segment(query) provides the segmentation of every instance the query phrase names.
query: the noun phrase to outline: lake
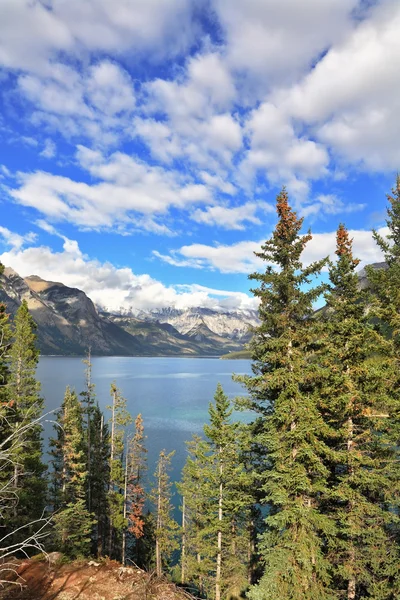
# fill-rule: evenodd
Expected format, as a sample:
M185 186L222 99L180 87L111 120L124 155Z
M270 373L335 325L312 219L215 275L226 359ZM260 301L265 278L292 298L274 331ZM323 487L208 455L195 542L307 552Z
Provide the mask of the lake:
M96 395L100 406L108 418L109 412L105 407L110 404L110 385L114 380L127 400L127 408L134 419L139 412L143 416L148 454L148 474L152 477L160 450L164 449L168 452L175 450L171 478L176 481L180 479L180 473L186 459L186 451L185 442L191 439L192 433L201 434L203 425L208 419L208 405L213 399L217 383L221 383L227 396L232 398L245 392L241 385L232 380L232 374L246 374L251 372L251 362L247 360L222 360L215 358L145 357L93 357L92 379L96 386ZM84 365L81 358L69 357L41 357L38 366L37 376L42 385L42 394L45 399L46 411L58 409L62 402L65 388L68 384L79 393L84 387ZM45 424L45 438L52 434L51 415L49 415ZM249 420L249 414L237 413L238 420Z

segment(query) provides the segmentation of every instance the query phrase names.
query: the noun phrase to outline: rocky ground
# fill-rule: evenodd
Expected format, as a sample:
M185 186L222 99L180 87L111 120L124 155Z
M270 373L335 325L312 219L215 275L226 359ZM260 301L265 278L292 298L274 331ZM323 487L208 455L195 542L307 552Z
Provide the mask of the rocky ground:
M187 600L193 598L165 579L158 579L154 573L149 573L134 567L123 567L115 561L84 561L62 564L57 556L50 555L50 559L36 559L13 561L14 570L6 576L3 570L3 578L8 579L9 583L4 583L0 589L0 600Z

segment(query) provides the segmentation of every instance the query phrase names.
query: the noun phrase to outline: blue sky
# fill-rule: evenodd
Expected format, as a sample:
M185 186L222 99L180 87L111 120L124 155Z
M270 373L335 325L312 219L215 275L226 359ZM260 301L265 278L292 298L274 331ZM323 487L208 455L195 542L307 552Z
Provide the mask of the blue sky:
M34 274L84 289L97 304L113 309L202 306L245 309L255 307L246 275L261 266L253 254L275 225L274 200L281 186L286 184L293 205L315 234L304 255L305 263L334 252L334 231L341 221L352 230L357 255L365 263L381 260L369 230L385 226L386 193L390 191L400 164L400 3L396 0L170 0L0 0L0 260L24 276Z

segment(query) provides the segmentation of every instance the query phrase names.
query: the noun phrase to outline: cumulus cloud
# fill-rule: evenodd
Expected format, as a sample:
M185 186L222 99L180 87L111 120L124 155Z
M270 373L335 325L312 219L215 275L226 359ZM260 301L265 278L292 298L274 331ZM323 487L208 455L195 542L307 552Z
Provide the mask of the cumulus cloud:
M41 171L31 173L19 174L20 186L9 191L13 199L20 204L34 208L42 214L54 221L67 221L84 228L108 228L124 224L133 227L143 228L158 233L166 233L169 229L162 223L158 223L153 217L159 214L165 214L172 206L184 209L199 203L209 203L213 198L208 188L202 184L196 184L186 177L175 172L169 172L160 167L150 166L144 162L119 152L113 153L110 157L106 157L100 152L79 146L77 156L80 165L100 182L91 184Z
M246 131L249 137L249 148L240 166L239 179L245 184L254 177L260 171L265 171L269 180L277 184L284 183L290 187L297 197L308 191L307 180L318 178L326 174L329 161L328 153L322 145L303 137L298 137L290 120L282 110L270 102L265 102L251 112L246 124ZM304 182L303 186L296 185L297 181Z
M279 93L276 99L288 114L313 126L319 140L330 147L346 161L360 163L375 170L396 169L400 162L400 151L398 142L400 131L399 113L400 109L400 81L398 75L400 60L400 41L398 33L400 26L400 5L396 1L388 0L373 7L366 19L359 23L343 41L330 49L311 72L299 83Z
M219 18L225 38L227 61L232 68L242 73L245 78L254 80L257 86L264 89L274 84L290 81L302 74L318 56L322 52L333 43L341 39L350 26L352 10L357 6L357 0L304 0L300 2L296 0L214 0L215 9Z
M56 145L51 139L47 138L45 141L43 149L40 153L42 157L51 159L52 158L56 155L56 149L57 151Z
M322 214L329 215L334 215L350 213L362 210L366 208L366 204L349 202L348 204L334 194L322 194L308 204L302 206L300 213L301 216L306 217L315 217Z
M103 60L93 64L81 71L71 66L60 63L50 65L46 76L29 73L21 74L18 79L18 88L23 97L33 104L32 123L41 124L58 129L66 138L87 136L99 144L106 145L110 143L116 143L120 136L125 136L125 128L129 128L129 119L135 107L136 101L132 80L128 72L119 65L109 60Z
M34 243L37 237L35 233L31 232L24 235L19 234L11 231L7 228L0 226L0 236L4 244L13 248L13 249L20 250L24 246L31 243Z
M195 244L183 246L176 250L171 251L170 255L163 255L154 251L155 256L168 263L177 266L181 266L215 270L225 273L249 273L259 270L265 265L262 260L256 257L254 253L259 251L264 240L257 241L244 241L230 245L217 245L213 246L202 244ZM313 234L312 240L308 243L302 256L302 260L305 265L328 256L335 260L336 232L330 232ZM383 260L383 255L373 239L371 231L357 230L350 230L349 234L353 239L354 255L360 259L361 266ZM385 237L388 232L387 228L382 228L377 231Z
M117 267L109 262L104 263L90 258L82 253L76 241L63 237L63 249L57 252L46 246L33 247L22 249L17 236L6 231L12 249L0 255L0 262L11 267L23 277L34 274L50 281L57 281L82 290L99 306L111 311L139 311L172 306L178 308L205 307L217 310L224 309L228 310L256 308L256 301L244 293L212 289L195 284L187 285L167 286L147 274L136 274L128 267Z
M44 3L27 0L2 0L0 7L0 63L6 67L46 74L52 59L63 53L67 52L76 57L79 52L121 53L128 50L134 53L150 53L155 58L172 56L183 51L193 40L197 27L193 19L194 4L185 0L122 0L117 4L104 0L88 0L83 3L79 0L53 0L50 7Z
M248 202L237 207L215 206L208 207L204 210L198 209L190 216L194 221L208 225L212 225L230 230L245 230L245 223L250 223L259 225L263 222L256 215L257 211L262 211L270 213L275 210L272 206L263 202Z
M220 54L216 52L208 52L188 59L185 70L174 80L156 79L145 86L147 96L145 108L146 118L137 118L135 125L136 132L148 144L153 155L162 160L168 161L179 156L183 156L192 163L203 168L218 170L223 166L229 166L232 156L242 147L242 133L240 123L231 110L236 96L236 91L233 79ZM158 113L158 119L147 117Z

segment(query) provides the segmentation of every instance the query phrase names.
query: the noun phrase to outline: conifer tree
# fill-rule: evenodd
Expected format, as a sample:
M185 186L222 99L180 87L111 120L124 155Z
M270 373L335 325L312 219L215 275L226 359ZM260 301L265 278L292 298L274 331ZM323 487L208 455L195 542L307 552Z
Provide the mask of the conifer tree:
M160 453L156 471L154 474L155 478L155 486L152 491L151 496L155 509L155 515L156 525L155 529L156 571L158 577L160 577L165 569L169 567L171 557L174 551L178 549L179 545L177 539L177 535L178 525L172 516L173 507L171 501L171 485L168 472L174 452L167 454L164 449Z
M107 407L111 411L110 430L110 482L108 494L109 518L109 528L108 551L110 557L116 555L121 558L121 550L122 534L126 526L126 520L124 517L124 490L125 486L124 453L124 449L125 427L131 423L132 419L126 408L126 400L121 394L115 383L112 383L110 392L112 400L111 406Z
M9 453L13 453L12 444L10 440L11 429L9 419L9 407L10 399L8 382L10 374L9 367L9 353L11 342L11 329L9 317L5 304L0 303L0 451L2 460L0 466L0 514L4 517L15 505L16 500L13 491L13 479L14 467ZM3 272L4 268L0 262L0 276ZM17 440L17 445L20 445L19 440Z
M249 399L247 406L258 415L251 427L251 435L259 450L258 475L261 485L261 502L268 507L266 530L262 535L259 549L264 565L264 573L258 585L252 588L249 595L252 600L276 599L287 600L324 600L333 597L329 590L329 563L324 555L323 538L331 528L330 520L319 512L319 498L326 488L328 473L324 461L328 450L323 440L324 424L315 395L315 382L319 367L312 359L317 341L312 318L314 301L322 294L323 286L304 289L326 264L326 259L303 267L300 257L311 238L311 234L299 235L303 222L290 207L287 193L284 188L277 198L278 223L270 239L265 242L257 256L266 262L266 271L249 276L260 284L253 292L260 301L259 312L261 323L256 329L251 343L253 375L240 378L248 389Z
M0 303L0 418L2 418L2 413L5 409L7 403L9 370L9 357L8 355L11 342L11 329L6 307L4 303ZM2 431L5 424L3 421L0 425L0 433L3 437ZM0 276L4 270L4 266L0 262Z
M393 479L389 476L396 457L388 436L387 417L393 404L390 393L393 376L393 364L391 356L391 345L374 330L369 313L368 296L360 290L356 271L359 261L353 257L351 240L345 227L340 224L337 234L337 263L330 268L331 289L326 296L325 318L322 322L323 347L321 357L326 367L326 379L320 391L320 401L325 420L329 426L330 435L327 441L332 451L330 458L330 484L325 512L331 515L336 525L335 535L327 538L330 562L336 567L334 585L339 596L351 600L358 598L370 598L376 600L394 599L393 582L398 566L398 557L391 532L395 516L389 509L393 495Z
M61 409L57 416L58 423L56 425L58 433L57 438L51 441L54 467L53 482L54 505L59 506L60 510L54 518L56 531L63 551L72 557L89 553L90 549L90 534L93 524L93 520L86 507L86 489L87 467L85 452L85 439L83 409L76 393L67 387Z
M86 420L86 438L87 474L86 484L87 488L87 508L90 513L92 509L92 480L96 475L93 468L92 461L92 431L91 420L94 408L95 396L95 385L92 381L92 373L91 350L89 347L86 358L83 361L86 366L85 373L85 389L80 395L83 403Z
M182 478L178 486L178 490L182 497L182 542L181 565L181 583L192 586L202 594L206 592L213 593L215 589L215 550L217 543L214 529L211 525L215 519L216 510L215 501L215 466L209 444L201 437L194 435L191 441L187 443L188 455L182 473Z
M189 445L189 455L183 470L183 478L179 488L185 499L185 518L184 522L185 550L182 560L182 567L187 581L197 584L198 588L217 600L221 598L240 595L248 582L248 534L250 510L253 499L248 489L248 477L241 459L242 445L241 427L235 422L231 422L232 407L219 383L213 400L209 407L210 423L204 426L205 440L195 437Z
M143 478L147 467L146 462L146 457L147 451L145 445L145 439L143 421L140 413L135 420L135 432L127 445L125 479L125 515L127 519L127 528L129 537L133 539L133 544L136 551L135 556L135 563L138 559L138 546L137 541L144 536L144 514L145 494ZM123 562L124 562L126 541L127 536L125 531L124 536Z
M105 542L107 534L108 500L108 493L110 485L110 457L109 434L108 426L105 422L104 415L96 402L91 415L90 423L91 431L91 460L90 464L91 468L91 506L95 519L95 531L93 552L100 556L104 554L105 550Z
M40 396L40 384L36 379L36 369L39 356L39 352L36 346L36 326L29 312L25 299L18 309L15 317L13 337L10 353L8 392L9 396L8 415L9 421L16 430L28 427L24 435L23 443L16 447L13 458L14 464L14 487L18 502L15 507L12 522L14 528L26 524L39 518L43 513L46 502L46 482L44 475L46 468L42 461L42 442L41 438L42 428L40 424L31 425L42 416L44 405L43 400Z

